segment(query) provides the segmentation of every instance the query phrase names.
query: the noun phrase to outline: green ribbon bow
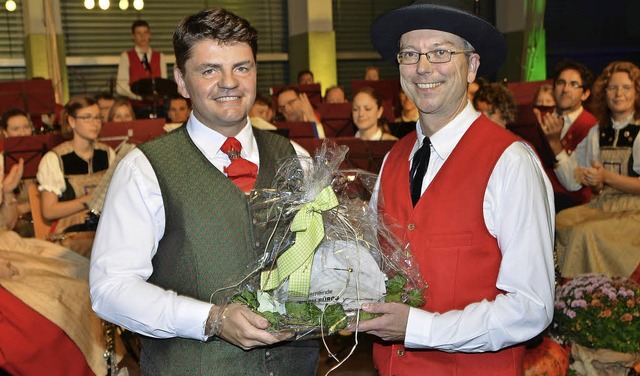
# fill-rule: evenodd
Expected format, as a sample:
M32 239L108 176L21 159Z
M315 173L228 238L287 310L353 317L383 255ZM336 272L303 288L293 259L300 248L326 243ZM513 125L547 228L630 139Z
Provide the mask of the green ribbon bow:
M290 226L291 231L296 233L296 239L295 244L280 255L276 261L277 267L271 270L262 272L261 277L261 287L264 292L278 287L289 276L289 296L305 297L309 295L311 270L314 252L324 237L324 226L321 212L329 210L338 205L338 200L331 187L327 186L321 191L313 202L306 203L296 214Z

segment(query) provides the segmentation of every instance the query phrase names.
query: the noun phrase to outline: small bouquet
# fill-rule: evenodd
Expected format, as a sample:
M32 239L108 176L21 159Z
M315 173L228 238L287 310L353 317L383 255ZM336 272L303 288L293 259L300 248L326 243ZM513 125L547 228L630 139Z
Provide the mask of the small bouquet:
M419 307L424 304L423 291L426 287L408 250L378 221L376 212L369 205L377 175L357 170L338 170L349 148L343 146L329 145L326 141L313 159L292 158L282 163L274 180L273 188L255 190L251 193L250 202L256 233L261 234L263 253L252 267L253 272L241 282L232 285L229 301L245 304L268 319L272 332L295 333L295 339L316 337L337 332L353 321L368 318L359 316L361 304L366 302L395 301Z
M574 363L570 367L580 375L607 374L605 368L619 368L621 373L626 375L627 370L640 360L640 285L630 280L620 277L607 277L603 275L588 274L578 276L567 283L558 287L556 293L554 322L551 330L560 340L571 344Z

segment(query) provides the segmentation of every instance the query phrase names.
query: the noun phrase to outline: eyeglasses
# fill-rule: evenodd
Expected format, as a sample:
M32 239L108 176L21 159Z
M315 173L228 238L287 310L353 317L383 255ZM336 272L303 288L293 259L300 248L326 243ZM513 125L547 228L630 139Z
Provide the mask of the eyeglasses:
M105 119L100 115L95 116L89 115L84 115L82 116L74 116L75 119L77 119L85 121L92 121L90 120L99 121L101 122Z
M568 82L564 80L560 79L554 82L555 87L559 87L562 88L568 85L572 88L575 89L580 89L584 87L583 85L576 81L572 81Z
M300 99L297 97L286 102L282 105L278 107L278 108L280 112L284 112L287 106L291 106L294 102L298 101Z
M614 93L618 92L618 90L622 90L624 92L632 92L630 91L634 90L634 86L630 85L624 85L620 86L607 86L605 89L607 92Z
M407 65L417 64L419 61L421 56L425 55L427 59L430 63L446 63L451 61L452 55L458 54L469 53L474 53L474 50L463 50L459 51L451 50L440 49L422 53L411 51L406 51L400 52L396 55L398 64Z

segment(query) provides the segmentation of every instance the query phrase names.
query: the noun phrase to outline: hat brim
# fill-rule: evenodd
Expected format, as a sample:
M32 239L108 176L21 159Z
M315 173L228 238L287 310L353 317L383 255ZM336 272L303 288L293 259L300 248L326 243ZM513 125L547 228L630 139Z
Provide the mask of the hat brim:
M480 57L480 64L478 75L486 75L494 72L506 61L507 49L507 43L502 33L489 23L478 17L467 12L450 7L428 4L415 4L388 11L374 21L371 27L371 37L374 48L379 52L383 59L396 63L396 56L399 50L399 40L402 35L412 30L429 29L442 31L454 34L468 41Z

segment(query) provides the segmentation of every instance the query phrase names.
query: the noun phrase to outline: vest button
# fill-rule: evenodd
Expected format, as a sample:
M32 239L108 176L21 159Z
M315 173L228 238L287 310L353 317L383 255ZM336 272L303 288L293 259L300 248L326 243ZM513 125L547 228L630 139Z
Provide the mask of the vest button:
M252 222L254 226L257 225L258 221L255 217L254 219L253 217Z
M408 225L408 229L409 231L413 231L415 228L415 224L411 223L409 224Z
M258 241L257 240L254 244L255 248L258 248L260 246L260 242Z
M265 357L269 357L270 356L270 352L268 351L265 352Z
M398 350L397 351L397 355L401 357L404 355L404 350L400 350L402 349Z

